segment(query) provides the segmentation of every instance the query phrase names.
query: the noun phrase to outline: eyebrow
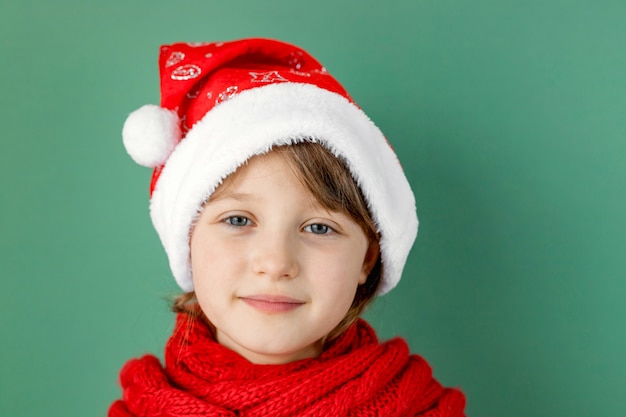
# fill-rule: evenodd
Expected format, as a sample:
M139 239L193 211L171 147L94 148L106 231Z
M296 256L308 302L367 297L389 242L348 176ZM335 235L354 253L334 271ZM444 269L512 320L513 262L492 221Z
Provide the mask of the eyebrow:
M256 198L260 198L261 196L251 193L237 192L229 192L226 190L222 193L215 193L209 198L208 203L223 202L221 201L233 200L239 202L247 202ZM318 201L314 198L309 198L311 199L307 199L307 204L310 208L323 210L329 213L333 213L346 214L340 210L331 210L325 207Z
M226 192L224 193L219 193L216 195L214 194L215 198L210 198L208 202L213 202L232 199L241 202L249 201L250 199L254 198L254 194L237 192L233 193Z

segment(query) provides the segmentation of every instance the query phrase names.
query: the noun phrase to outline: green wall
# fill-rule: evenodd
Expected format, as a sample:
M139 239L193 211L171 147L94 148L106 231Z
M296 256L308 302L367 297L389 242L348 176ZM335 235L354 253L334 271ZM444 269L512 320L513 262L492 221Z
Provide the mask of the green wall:
M379 300L367 316L384 338L400 334L433 365L436 376L447 385L462 386L468 397L468 415L485 417L572 416L626 416L626 281L626 3L622 1L529 0L283 1L134 1L0 1L0 120L2 128L0 158L0 415L8 417L57 416L104 416L109 403L118 396L117 373L126 359L149 351L159 353L173 323L165 299L177 291L147 214L149 170L136 166L124 152L120 132L125 116L140 105L158 102L157 53L160 43L232 39L251 36L275 37L299 44L319 58L385 132L399 154L416 194L421 230L399 288Z

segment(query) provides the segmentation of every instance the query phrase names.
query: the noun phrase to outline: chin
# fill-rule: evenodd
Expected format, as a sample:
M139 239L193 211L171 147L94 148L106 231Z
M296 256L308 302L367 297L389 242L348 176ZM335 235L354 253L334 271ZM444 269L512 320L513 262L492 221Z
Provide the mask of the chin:
M308 358L313 358L319 356L322 350L322 345L321 341L310 344L299 345L295 345L288 343L277 343L276 339L263 341L261 337L253 344L240 346L238 352L247 359L254 363L263 364L282 364Z

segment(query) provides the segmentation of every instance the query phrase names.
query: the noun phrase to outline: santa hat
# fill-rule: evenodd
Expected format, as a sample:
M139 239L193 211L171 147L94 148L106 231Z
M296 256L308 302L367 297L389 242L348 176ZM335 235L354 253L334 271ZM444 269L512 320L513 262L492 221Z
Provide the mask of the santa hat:
M379 232L383 273L379 294L386 293L397 284L417 233L418 224L413 193L395 154L381 132L352 100L346 91L315 58L296 46L268 39L246 39L229 42L209 43L178 43L161 47L159 63L161 84L161 106L147 105L130 114L124 125L123 138L127 151L137 163L154 169L150 190L151 200L151 218L168 256L171 269L178 285L185 291L193 290L190 262L189 239L192 224L203 204L222 181L252 156L268 152L272 147L309 140L315 141L346 161L351 173L362 191Z

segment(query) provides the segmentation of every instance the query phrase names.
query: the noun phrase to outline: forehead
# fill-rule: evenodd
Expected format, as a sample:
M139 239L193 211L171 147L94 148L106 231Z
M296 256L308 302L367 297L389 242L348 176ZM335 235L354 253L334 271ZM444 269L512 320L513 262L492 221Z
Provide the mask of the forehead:
M288 177L296 177L290 164L288 164L283 154L271 150L270 152L253 156L238 167L236 171L226 177L217 187L208 200L213 201L223 198L227 195L231 198L240 199L245 196L238 192L234 189L244 187L249 183L245 180L252 180L256 182L262 181L273 174L279 173Z

